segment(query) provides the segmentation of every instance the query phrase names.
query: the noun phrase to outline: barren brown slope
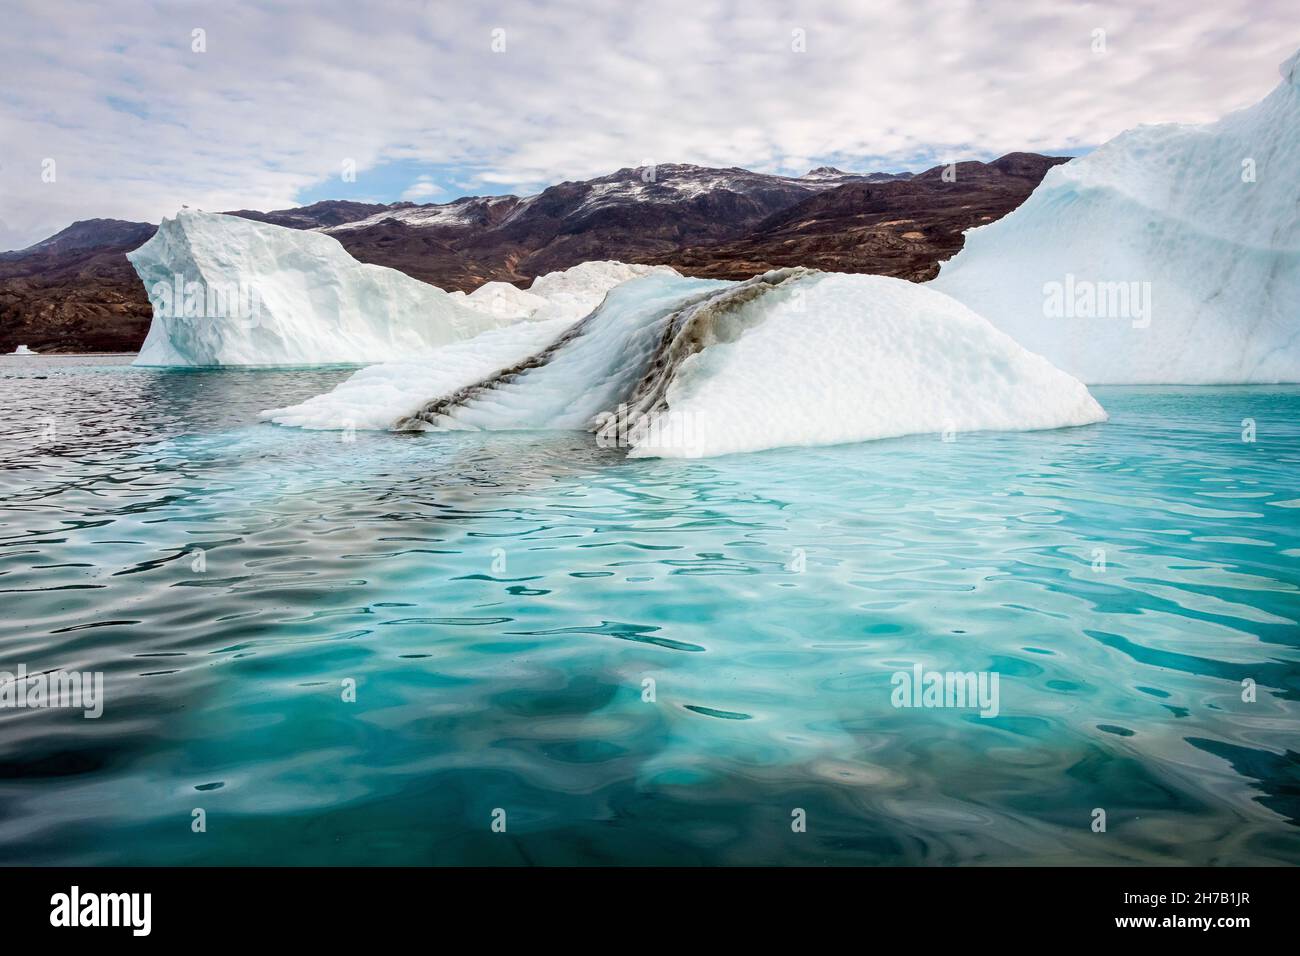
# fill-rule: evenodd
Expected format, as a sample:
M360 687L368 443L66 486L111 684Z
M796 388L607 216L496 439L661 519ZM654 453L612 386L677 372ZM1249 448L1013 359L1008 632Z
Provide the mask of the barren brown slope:
M23 252L0 254L0 352L11 352L21 343L40 351L53 348L63 351L126 351L138 349L150 325L151 309L143 288L125 254L151 238L157 227L146 223L99 219L79 222Z
M889 275L924 282L938 274L938 264L961 250L963 231L1001 218L1025 200L1050 168L1069 159L1014 152L989 163L960 162L947 182L943 175L945 167L936 167L907 180L867 184L848 184L808 198L767 218L741 239L691 246L663 255L636 260L669 264L691 275L731 279L745 278L772 268L801 265L830 271Z
M446 288L469 291L488 280L526 283L536 276L594 259L638 261L648 256L668 255L684 246L739 237L772 214L837 185L868 178L831 169L816 170L804 177L773 176L738 168L715 168L665 163L654 168L627 168L590 180L559 183L530 198L505 204L502 196L491 200L490 219L474 209L448 209L450 215L420 219L426 214L414 209L329 230L358 260L395 267ZM433 264L409 254L420 236L435 236L440 245L430 249Z

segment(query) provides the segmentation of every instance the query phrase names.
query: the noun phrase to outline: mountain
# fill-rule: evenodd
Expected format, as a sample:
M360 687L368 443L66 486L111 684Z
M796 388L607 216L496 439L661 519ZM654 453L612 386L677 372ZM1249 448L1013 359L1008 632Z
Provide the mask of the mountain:
M114 246L138 242L152 234L153 228L148 224L112 219L92 219L77 222L48 238L21 251L0 253L0 261L12 261L25 260L34 266L38 261L49 262L58 258L71 259L80 254L88 254L108 246Z
M151 307L125 253L147 241L157 229L151 224L108 219L93 219L78 222L28 249L0 254L0 352L11 352L21 343L40 350L55 344L71 351L133 350L139 347L150 325Z
M387 205L364 203L342 200L325 200L303 207L267 212L248 210L233 211L227 214L289 228L302 229L315 229L336 226L374 215L393 208ZM414 206L407 203L393 206Z
M821 191L867 178L844 173L797 178L766 175L739 168L720 169L680 164L625 169L592 180L560 183L532 197L475 197L440 206L408 208L327 229L359 260L405 269L425 269L420 278L467 291L489 279L519 282L587 260L643 261L646 257L667 256L684 245L737 237L772 214ZM423 244L421 263L400 251ZM442 261L430 266L425 256Z
M1016 153L988 163L960 163L953 183L945 180L942 166L922 173L850 173L824 166L797 177L679 164L623 169L591 180L559 183L531 197L501 196L467 197L443 204L325 202L272 212L239 210L230 214L295 229L318 230L334 237L359 261L387 266L450 291L471 291L489 280L525 284L534 277L593 259L671 265L689 274L741 279L776 266L803 264L833 271L879 273L920 280L933 276L939 261L960 249L962 230L1005 216L1028 196L1049 167L1066 159ZM86 220L20 252L0 254L0 352L24 343L40 350L136 350L143 341L152 309L124 254L151 238L156 226L112 220Z
M490 257L482 259L460 248L466 238L499 226L524 201L514 196L466 197L444 204L395 204L358 219L322 230L334 236L359 261L387 266L450 291L471 291L488 281L507 278L516 281L531 279L533 275L503 275L498 259Z
M936 276L939 262L953 256L961 247L964 230L991 222L1014 210L1034 190L1048 169L1069 159L1014 152L989 163L957 162L945 179L943 165L909 178L851 183L811 195L765 218L738 240L683 247L660 259L687 274L716 278L741 279L772 268L801 265L829 271L889 275L920 282Z

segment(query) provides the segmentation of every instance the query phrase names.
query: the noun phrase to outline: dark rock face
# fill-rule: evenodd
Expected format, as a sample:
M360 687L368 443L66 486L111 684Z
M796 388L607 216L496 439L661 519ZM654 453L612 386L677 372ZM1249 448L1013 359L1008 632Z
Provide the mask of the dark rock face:
M1001 218L1025 200L1050 168L1069 159L1016 152L987 164L976 162L957 163L947 182L941 166L907 179L878 183L849 183L807 198L766 218L739 240L685 247L668 256L635 260L667 263L690 275L739 280L772 268L801 265L828 271L890 275L920 282L934 278L941 263L961 249L963 231Z
M335 226L367 217L398 206L413 206L409 203L396 204L392 207L381 204L371 204L340 200L326 200L302 207L268 212L249 210L231 211L231 215L290 228L307 229Z
M590 259L640 261L649 256L668 256L682 245L736 238L770 215L816 193L863 177L842 174L814 179L769 176L738 168L718 169L676 164L625 169L589 181L560 183L531 198L499 197L472 201L492 204L493 215L466 222L473 210L456 210L455 216L422 221L417 210L400 210L394 215L327 230L358 260L397 267L446 288L469 291L490 279L519 282ZM394 221L434 234L460 261L459 269L449 261L418 274L406 256L394 259L395 248L412 239L394 228Z
M150 224L100 219L79 222L26 250L0 254L0 352L11 352L21 343L40 351L52 347L67 351L113 351L138 349L149 327L152 312L144 290L124 254L151 238L156 227Z
M1015 152L990 163L961 162L947 179L942 166L920 173L858 175L823 166L801 177L771 176L738 168L718 169L676 164L623 170L593 180L557 184L532 197L469 197L440 205L390 204L326 201L299 208L267 212L240 210L231 214L291 228L318 229L332 235L358 260L390 267L448 290L470 291L491 279L525 284L536 276L595 258L667 264L691 275L740 279L774 268L801 265L831 271L877 273L923 281L936 275L939 263L960 250L963 230L1003 217L1027 198L1049 168L1067 159ZM39 350L80 351L136 350L151 320L148 299L125 255L153 235L153 224L87 219L24 251L0 254L0 351L12 351L20 342Z

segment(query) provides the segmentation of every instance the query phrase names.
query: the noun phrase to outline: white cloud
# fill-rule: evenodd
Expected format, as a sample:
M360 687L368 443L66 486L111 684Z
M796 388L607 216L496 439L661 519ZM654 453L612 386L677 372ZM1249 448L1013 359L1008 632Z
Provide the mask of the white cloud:
M338 176L343 159L356 160L359 181L378 163L404 160L473 168L482 192L590 177L649 160L778 169L815 159L857 170L919 163L935 156L990 156L1014 149L1057 150L1091 146L1140 121L1204 121L1258 99L1277 83L1276 65L1300 44L1289 6L1281 0L1222 0L1197 10L1180 1L1067 5L1051 0L847 0L828 2L660 0L652 4L437 2L418 6L402 0L269 7L250 3L108 3L73 5L32 0L7 11L0 43L0 217L7 225L0 240L13 246L36 240L76 219L98 216L156 220L185 202L208 209L292 206L299 191ZM57 159L57 181L41 181L43 158ZM195 28L206 30L206 53L190 48ZM1092 52L1095 29L1106 30L1106 53ZM493 29L504 29L505 51L492 52ZM805 53L792 49L794 30L803 30Z
M419 202L427 202L446 191L431 180L429 176L421 176L402 193L401 199L406 201Z

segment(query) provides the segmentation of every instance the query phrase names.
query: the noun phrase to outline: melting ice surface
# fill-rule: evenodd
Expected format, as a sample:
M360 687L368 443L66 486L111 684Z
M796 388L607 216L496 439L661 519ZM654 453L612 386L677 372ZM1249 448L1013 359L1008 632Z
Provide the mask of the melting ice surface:
M785 269L738 283L660 275L636 279L613 288L596 311L575 325L539 323L502 329L441 350L429 359L365 369L331 392L301 404L264 413L275 423L313 428L528 429L592 429L636 456L699 457L785 446L832 444L916 433L1055 428L1103 421L1106 415L1082 384L1024 349L961 304L922 286L891 278Z
M347 374L335 371L159 371L48 356L0 358L0 650L5 662L104 671L106 708L98 722L65 711L0 709L0 857L10 863L884 863L1300 864L1300 590L1300 388L1097 389L1112 416L1106 427L914 437L702 460L630 459L578 432L354 433L271 428L256 413L323 393ZM920 663L928 670L996 670L1001 713L891 707L891 675ZM193 807L207 809L210 829L200 841L188 831ZM509 808L508 834L489 832L492 808ZM791 833L791 807L807 810L808 832ZM1091 832L1093 807L1107 808L1108 833ZM357 680L356 703L340 700L345 678ZM1241 700L1245 678L1258 684L1257 702ZM1255 442L1241 440L1244 418L1256 421Z

